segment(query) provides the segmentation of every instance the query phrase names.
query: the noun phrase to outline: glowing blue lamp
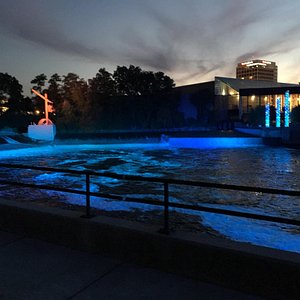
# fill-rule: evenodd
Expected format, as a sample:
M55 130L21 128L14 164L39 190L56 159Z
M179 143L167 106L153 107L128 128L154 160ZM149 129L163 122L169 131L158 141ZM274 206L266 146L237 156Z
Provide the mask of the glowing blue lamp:
M270 127L270 105L269 103L265 105L265 127Z
M280 127L281 125L281 99L278 97L276 100L276 127Z
M284 114L285 118L284 123L284 127L289 127L290 117L290 98L289 91L288 89L285 93L285 105Z

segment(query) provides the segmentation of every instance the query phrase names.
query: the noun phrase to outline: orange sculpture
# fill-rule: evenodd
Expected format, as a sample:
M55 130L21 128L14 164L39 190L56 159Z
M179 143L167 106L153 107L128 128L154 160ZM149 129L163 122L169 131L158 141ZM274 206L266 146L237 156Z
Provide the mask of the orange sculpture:
M41 118L43 119L39 120L38 125L52 125L53 123L49 118L48 113L53 111L52 105L50 105L54 103L53 102L49 100L47 95L46 92L44 96L42 95L37 91L33 89L32 88L32 92L36 94L38 96L44 100L45 104L45 118Z

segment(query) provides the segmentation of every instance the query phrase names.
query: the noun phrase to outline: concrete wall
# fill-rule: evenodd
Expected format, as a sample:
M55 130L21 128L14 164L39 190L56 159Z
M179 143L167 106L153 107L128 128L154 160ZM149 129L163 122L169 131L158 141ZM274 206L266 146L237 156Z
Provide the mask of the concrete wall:
M262 247L258 247L250 245L212 237L206 234L197 235L177 232L167 235L158 233L157 227L143 225L139 223L104 217L100 216L90 219L81 218L81 212L63 209L44 207L37 205L0 199L0 230L5 230L79 249L91 251L125 259L140 264L157 268L189 277L215 283L232 288L274 299L300 298L300 254L292 253Z

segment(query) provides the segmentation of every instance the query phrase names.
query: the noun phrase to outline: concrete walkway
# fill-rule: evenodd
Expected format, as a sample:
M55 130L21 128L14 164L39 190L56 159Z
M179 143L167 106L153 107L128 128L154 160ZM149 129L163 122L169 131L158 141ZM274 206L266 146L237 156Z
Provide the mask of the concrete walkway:
M0 230L0 299L131 299L240 299L259 299L236 291L214 285L193 280L148 268L144 268L125 261L120 261L107 257L75 250L34 239L27 238Z

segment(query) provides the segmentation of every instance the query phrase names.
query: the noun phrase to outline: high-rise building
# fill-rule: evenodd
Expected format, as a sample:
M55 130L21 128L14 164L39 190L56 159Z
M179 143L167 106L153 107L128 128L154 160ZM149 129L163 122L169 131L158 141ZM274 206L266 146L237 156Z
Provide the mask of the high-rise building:
M274 62L263 60L255 59L257 60L251 60L239 63L238 64L236 70L236 78L240 79L255 80L260 80L277 82L277 71L278 69L276 63Z

